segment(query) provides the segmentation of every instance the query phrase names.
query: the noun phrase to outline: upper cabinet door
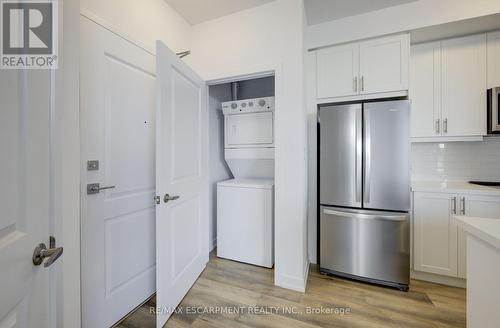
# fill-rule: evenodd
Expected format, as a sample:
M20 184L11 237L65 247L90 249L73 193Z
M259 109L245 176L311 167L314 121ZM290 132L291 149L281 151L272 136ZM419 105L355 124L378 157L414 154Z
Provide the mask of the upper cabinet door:
M442 41L442 105L443 135L448 136L476 136L486 134L486 91L487 87L486 66L486 34L470 36Z
M411 135L413 138L424 137L435 137L441 135L441 80L441 45L439 41L412 46L411 50L410 71L410 83L411 87L410 92L410 99L412 100L411 123Z
M487 71L488 79L488 88L491 88L500 86L500 31L487 34L487 49L488 53L487 57L487 61L488 73Z
M358 94L359 86L358 76L359 70L359 45L357 44L351 44L331 47L317 51L317 98L328 98L344 96L350 96Z
M360 43L360 93L364 94L408 90L409 68L409 34L398 35L371 40Z

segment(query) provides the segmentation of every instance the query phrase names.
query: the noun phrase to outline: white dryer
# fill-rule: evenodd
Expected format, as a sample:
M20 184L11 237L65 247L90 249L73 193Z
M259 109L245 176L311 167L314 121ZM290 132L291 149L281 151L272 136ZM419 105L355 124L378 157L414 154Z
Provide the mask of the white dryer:
M219 182L217 186L217 256L242 262L267 267L272 267L274 263L274 97L261 98L227 102L222 104L224 119L225 159L235 179Z

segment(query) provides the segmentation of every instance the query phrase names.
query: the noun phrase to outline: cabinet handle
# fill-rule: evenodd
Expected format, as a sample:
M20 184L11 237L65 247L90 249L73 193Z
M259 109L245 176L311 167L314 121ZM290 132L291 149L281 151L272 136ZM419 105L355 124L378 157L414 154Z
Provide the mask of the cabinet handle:
M448 132L448 121L446 117L443 122L443 132L446 133Z
M364 76L361 76L361 91L364 91Z
M466 211L465 204L465 197L462 197L461 200L461 214L464 215L465 215Z
M457 199L456 197L452 197L452 214L455 214L456 216L457 212Z
M356 77L354 77L354 81L353 86L354 92L357 92L358 90L358 78Z
M440 134L440 119L436 119L435 126L435 132L436 134Z

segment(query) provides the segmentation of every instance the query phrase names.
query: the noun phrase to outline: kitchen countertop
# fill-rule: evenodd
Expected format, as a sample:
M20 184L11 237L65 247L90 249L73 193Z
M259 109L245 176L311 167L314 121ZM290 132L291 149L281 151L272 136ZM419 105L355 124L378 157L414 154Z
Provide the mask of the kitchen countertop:
M490 195L500 195L500 189L484 186L479 185L475 185L465 181L412 181L411 186L413 191L424 192L441 192L464 193L468 193Z
M491 218L478 218L474 217L460 216L457 215L453 217L456 221L458 226L468 233L500 250L500 220Z

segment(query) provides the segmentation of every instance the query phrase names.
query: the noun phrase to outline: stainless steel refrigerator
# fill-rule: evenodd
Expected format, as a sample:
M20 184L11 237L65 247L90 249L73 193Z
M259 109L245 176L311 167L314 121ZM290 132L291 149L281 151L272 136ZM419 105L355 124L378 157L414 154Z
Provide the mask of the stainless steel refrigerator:
M410 258L410 104L407 100L389 101L320 106L319 114L319 263L321 272L396 287L402 290L408 290L409 280Z

